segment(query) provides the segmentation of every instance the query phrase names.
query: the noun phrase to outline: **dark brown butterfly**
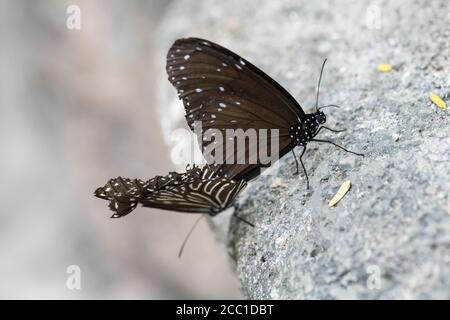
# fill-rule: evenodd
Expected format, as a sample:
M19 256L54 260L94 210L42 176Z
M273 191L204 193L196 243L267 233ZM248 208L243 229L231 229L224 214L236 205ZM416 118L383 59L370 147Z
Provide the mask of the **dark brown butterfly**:
M207 166L202 169L195 166L192 168L188 168L186 172L181 174L173 171L166 176L158 176L145 182L138 179L131 179L119 177L108 181L105 186L98 188L94 193L95 196L109 201L109 207L114 213L111 218L123 217L132 211L140 204L145 207L149 207L181 212L200 213L205 213L213 216L231 206L235 198L246 187L246 180L237 181L217 176Z
M359 155L332 142L313 138L323 129L339 132L322 125L326 122L326 115L320 110L325 107L339 107L335 105L318 106L319 89L324 63L320 75L316 101L316 112L306 115L299 103L280 85L257 67L224 47L207 40L196 38L178 39L168 51L166 70L170 81L177 90L180 98L183 102L189 127L194 131L194 121L202 121L202 128L203 132L209 129L218 129L223 133L228 129L278 129L279 153L280 158L297 146L303 147L300 159L309 187L308 177L302 159L306 149L306 145L311 141L330 143L346 151ZM213 166L214 170L218 175L229 178L250 180L260 174L260 170L263 166L258 155L258 160L255 164L247 162L243 164L234 163L230 164L226 160ZM226 156L236 158L236 149L225 150L230 147L225 144L224 148ZM202 148L207 147L209 143L202 140ZM251 146L244 151L247 157ZM298 175L298 163L293 152L296 163Z

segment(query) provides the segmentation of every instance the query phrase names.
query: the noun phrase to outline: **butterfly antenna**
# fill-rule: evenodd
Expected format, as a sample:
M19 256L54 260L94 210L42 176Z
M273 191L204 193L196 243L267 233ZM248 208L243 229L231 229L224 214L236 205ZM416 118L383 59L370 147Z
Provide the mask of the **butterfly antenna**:
M316 110L319 111L318 106L319 94L321 81L324 68L325 64L327 60L328 59L325 59L322 65L320 74L318 83L316 99Z
M184 250L186 244L189 238L193 231L200 221L204 216L205 215L201 215L195 222L186 236L181 246L178 254L178 258L181 258L181 256Z

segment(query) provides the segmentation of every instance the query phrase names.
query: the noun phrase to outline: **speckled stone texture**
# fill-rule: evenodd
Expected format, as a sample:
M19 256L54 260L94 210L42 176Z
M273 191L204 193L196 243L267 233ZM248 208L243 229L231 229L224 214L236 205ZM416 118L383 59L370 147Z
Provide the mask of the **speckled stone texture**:
M303 174L294 177L295 165L291 154L280 160L279 174L259 177L251 183L240 198L238 214L257 224L255 229L231 219L227 242L245 296L254 299L379 299L450 298L450 128L449 111L438 109L430 102L428 95L431 90L448 102L450 98L450 10L448 1L282 1L256 1L209 1L201 4L193 1L176 1L160 29L161 57L173 40L182 36L201 36L226 46L262 68L290 91L308 113L314 104L316 83L323 58L328 57L321 90L321 104L340 104L342 109L326 109L329 127L348 129L343 133L322 132L320 136L366 154L364 159L342 151L330 145L311 143L304 158L312 187L307 191ZM182 107L169 83L161 84L160 108L179 108L181 123ZM352 180L353 187L336 208L328 208L327 203L345 180ZM378 63L390 63L394 67L390 73L377 72Z

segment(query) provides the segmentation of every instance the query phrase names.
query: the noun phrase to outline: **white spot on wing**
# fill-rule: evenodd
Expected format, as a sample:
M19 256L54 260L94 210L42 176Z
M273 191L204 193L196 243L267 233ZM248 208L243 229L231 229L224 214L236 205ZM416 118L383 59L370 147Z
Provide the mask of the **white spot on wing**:
M219 105L221 108L225 108L226 106L226 104L222 102L220 102Z
M190 58L190 55L188 54L184 56L184 59L187 60Z
M195 91L199 93L203 91L201 88L196 88Z

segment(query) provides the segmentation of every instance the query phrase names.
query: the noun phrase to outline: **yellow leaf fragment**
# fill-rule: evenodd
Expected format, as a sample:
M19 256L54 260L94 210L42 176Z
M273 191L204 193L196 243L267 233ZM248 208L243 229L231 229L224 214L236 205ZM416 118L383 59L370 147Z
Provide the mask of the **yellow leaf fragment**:
M350 180L346 180L341 186L337 192L334 196L329 202L328 206L330 207L334 207L345 195L351 187L351 182Z
M446 109L447 105L446 105L445 101L442 100L437 94L430 92L429 96L431 101L438 107L442 109Z
M378 71L383 72L390 72L392 69L392 65L390 64L384 63L380 63L379 65L378 63L377 69Z

